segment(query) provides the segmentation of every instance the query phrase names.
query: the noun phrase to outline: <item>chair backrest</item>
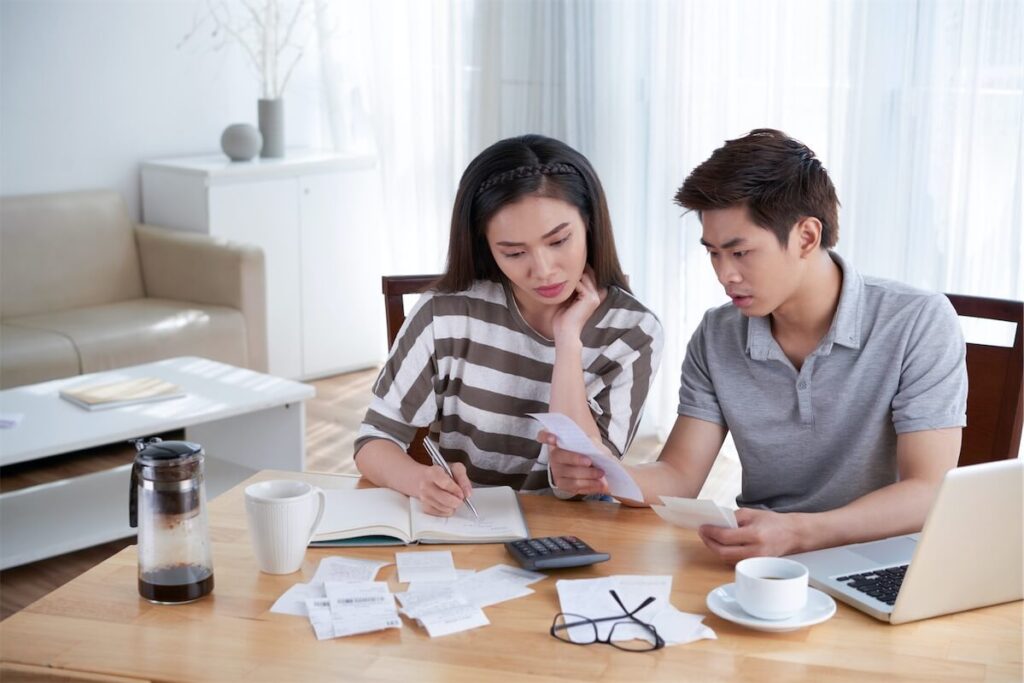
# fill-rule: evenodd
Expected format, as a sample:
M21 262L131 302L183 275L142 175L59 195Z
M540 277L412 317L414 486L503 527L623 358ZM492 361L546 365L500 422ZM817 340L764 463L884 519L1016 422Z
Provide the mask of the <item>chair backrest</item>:
M1024 372L1024 302L947 294L958 315L963 317L1014 322L1016 326L1012 348L978 343L968 343L966 360L968 375L967 425L964 430L958 466L1018 457L1022 431L1022 376Z
M404 295L422 293L441 276L438 275L403 275L399 276L382 276L382 290L384 295L387 330L388 348L392 347L405 318Z
M382 276L382 291L384 295L388 345L389 349L393 346L401 327L405 320L404 296L408 294L416 294L424 291L440 277L439 275L403 275L401 276ZM409 448L409 455L422 464L430 465L432 461L422 444L422 440L427 434L429 430L420 428Z

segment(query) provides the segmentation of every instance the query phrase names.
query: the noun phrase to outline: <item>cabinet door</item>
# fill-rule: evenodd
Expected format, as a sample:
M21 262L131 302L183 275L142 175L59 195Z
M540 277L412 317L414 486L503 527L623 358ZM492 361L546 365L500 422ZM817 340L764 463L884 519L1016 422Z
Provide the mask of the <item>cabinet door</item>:
M302 323L299 265L299 245L298 180L294 178L280 179L211 186L210 191L210 234L241 242L258 245L263 249L265 259L269 374L290 378L302 377L301 341Z
M380 285L382 255L378 252L379 214L379 194L375 169L302 176L300 182L303 325L303 368L305 377L324 376L373 366L382 362L385 352L383 301Z

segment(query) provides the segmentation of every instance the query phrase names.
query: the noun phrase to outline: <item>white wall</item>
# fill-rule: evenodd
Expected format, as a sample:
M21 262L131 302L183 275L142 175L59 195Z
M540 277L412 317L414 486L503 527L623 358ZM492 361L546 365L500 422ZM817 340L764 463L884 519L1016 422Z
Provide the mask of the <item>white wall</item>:
M259 81L234 43L217 52L207 34L195 35L185 46L177 47L206 7L206 0L0 0L0 194L10 195L107 187L121 191L134 218L140 219L138 162L151 158L219 152L220 133L235 121L255 124ZM310 45L285 92L287 146L316 147L321 144L320 83L315 44Z

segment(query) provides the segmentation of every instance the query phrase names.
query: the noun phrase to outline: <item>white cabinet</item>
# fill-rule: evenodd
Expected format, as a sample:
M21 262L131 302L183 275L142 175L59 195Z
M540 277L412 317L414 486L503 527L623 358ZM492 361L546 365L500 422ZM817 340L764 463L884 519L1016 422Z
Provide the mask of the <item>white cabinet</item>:
M203 233L260 246L265 253L269 374L306 379L369 367L381 363L386 353L378 239L381 196L373 157L348 157L329 153L290 151L288 158L231 163L222 155L149 161L142 165L143 213L147 224Z

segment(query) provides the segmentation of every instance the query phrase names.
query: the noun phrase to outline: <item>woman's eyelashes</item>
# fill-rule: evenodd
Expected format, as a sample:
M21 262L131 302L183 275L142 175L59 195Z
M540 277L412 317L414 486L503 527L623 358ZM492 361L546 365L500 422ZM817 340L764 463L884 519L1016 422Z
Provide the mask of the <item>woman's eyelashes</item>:
M547 246L555 248L561 247L569 241L572 235L570 234L551 243ZM501 254L505 257L511 259L515 259L522 256L527 252L523 251L517 251L515 252L508 252Z

